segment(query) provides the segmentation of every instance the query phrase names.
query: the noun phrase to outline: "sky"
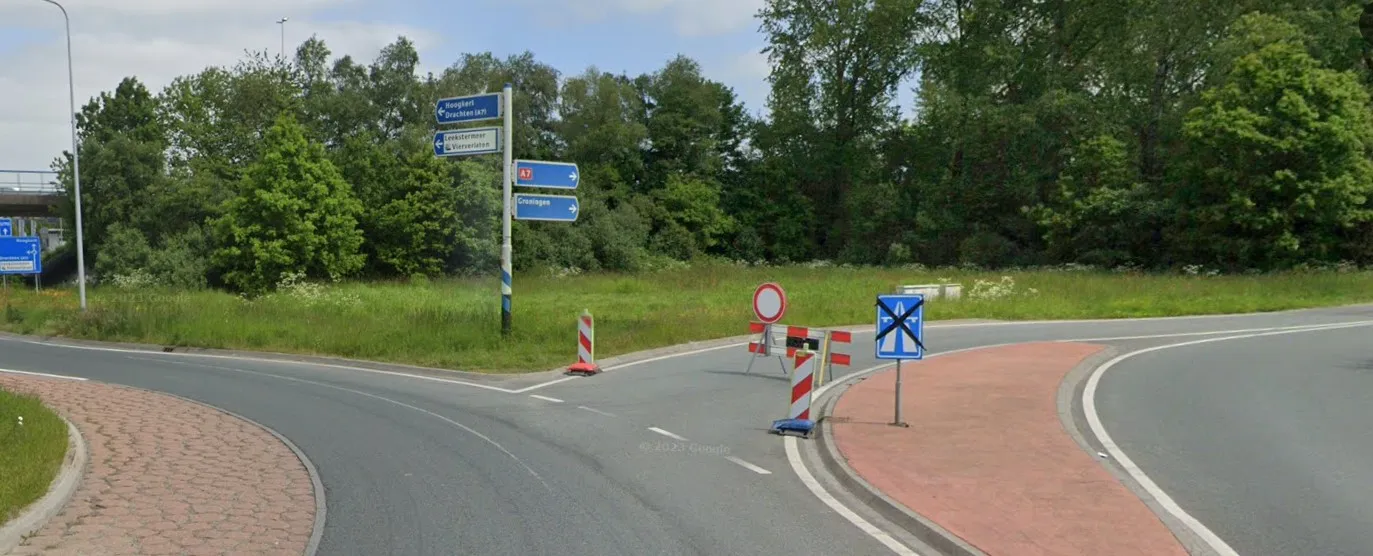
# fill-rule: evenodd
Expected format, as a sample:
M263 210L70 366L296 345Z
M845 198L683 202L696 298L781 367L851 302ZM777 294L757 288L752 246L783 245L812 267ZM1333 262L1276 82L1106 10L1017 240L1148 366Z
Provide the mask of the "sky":
M312 35L323 39L336 58L345 54L370 63L382 47L405 35L420 51L421 73L442 71L466 52L492 52L501 57L527 50L565 75L577 74L594 65L600 70L635 75L656 70L680 53L699 61L707 77L731 86L750 112L762 113L766 99L768 64L761 51L765 44L755 15L765 0L59 0L70 13L77 108L101 92L112 90L124 76L136 76L155 93L175 78L214 65L231 66L249 50L279 53L284 29L287 52ZM41 0L0 0L0 170L44 170L70 143L67 64L62 15L58 8Z

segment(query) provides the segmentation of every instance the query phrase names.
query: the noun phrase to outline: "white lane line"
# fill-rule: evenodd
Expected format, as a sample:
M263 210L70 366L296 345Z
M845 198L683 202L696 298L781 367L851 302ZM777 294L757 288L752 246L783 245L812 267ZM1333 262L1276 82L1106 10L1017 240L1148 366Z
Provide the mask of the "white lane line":
M585 406L578 406L578 409L580 409L598 414L604 416L613 418L616 417L614 414L593 408Z
M726 459L754 472L759 474L766 475L771 474L771 472L763 468L753 464L735 456L725 456Z
M1195 332L1109 337L1062 340L1057 341L1066 343L1077 342L1095 342L1168 338L1251 333L1279 331L1315 329L1329 326L1362 325L1373 324L1373 319L1363 321L1355 321L1275 327Z
M1096 391L1105 372L1123 361L1139 355L1163 350L1231 340L1361 327L1373 323L1364 322L1247 334L1203 339L1146 348L1120 355L1095 369L1089 378L1083 392L1082 403L1089 426L1093 434L1114 460L1151 496L1168 512L1199 536L1212 549L1222 556L1238 556L1237 552L1196 518L1189 514L1144 473L1142 469L1129 458L1106 431L1096 408Z
M76 381L87 381L87 378L67 376L43 373L5 369L0 369L0 373L24 375L48 378L62 379Z
M654 427L649 427L648 430L652 431L659 434L672 438L679 441L688 441L688 439L679 435L673 433L660 428Z
M178 364L256 375L294 382L313 385L342 391L371 398L415 411L432 417L465 431L497 449L521 466L549 490L553 491L552 487L529 465L502 445L489 437L459 422L432 411L389 398L361 391L320 382L256 371L196 363L176 362Z
M570 376L558 379L557 379L515 390L506 390L511 393L525 393L548 386L582 378L577 376Z
M829 492L825 490L804 465L801 459L794 436L786 436L784 442L787 458L793 470L808 489L826 505L871 537L880 542L895 553L902 556L922 556L899 542L889 534L869 522L833 497Z
M555 403L563 403L563 400L555 398L534 394L531 394L530 397L550 402Z

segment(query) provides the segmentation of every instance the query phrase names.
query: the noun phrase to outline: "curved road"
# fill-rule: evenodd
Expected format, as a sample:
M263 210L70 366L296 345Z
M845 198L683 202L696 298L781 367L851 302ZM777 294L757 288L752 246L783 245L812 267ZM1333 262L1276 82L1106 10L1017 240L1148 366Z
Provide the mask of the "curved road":
M327 519L319 554L667 555L684 554L892 554L892 550L824 505L794 473L781 440L764 431L787 408L787 381L774 362L761 361L745 376L748 355L741 344L650 360L594 376L539 384L524 376L496 381L441 380L317 364L58 345L0 336L0 368L74 376L168 392L222 407L266 425L292 439L314 462L326 487ZM1249 536L1272 553L1340 554L1369 544L1358 524L1368 522L1368 473L1373 460L1367 429L1348 429L1360 391L1354 370L1321 382L1277 377L1281 358L1317 341L1356 346L1370 344L1362 329L1269 337L1242 344L1219 342L1212 348L1251 347L1244 365L1218 358L1204 367L1216 391L1170 381L1157 372L1158 363L1145 355L1121 364L1103 379L1098 399L1111 433L1172 493L1190 489L1195 498L1178 500L1227 539ZM1186 341L1179 335L1373 321L1373 306L1256 315L1122 321L929 325L926 340L935 352L1023 341L1083 339L1128 346ZM852 373L874 365L870 331L854 335ZM1256 445L1298 439L1303 443L1268 449L1280 455L1267 462L1253 454ZM1343 424L1314 433L1292 423L1333 418ZM1196 366L1199 357L1179 350L1156 353ZM1224 510L1228 500L1260 503L1251 510ZM1309 374L1332 360L1305 360L1298 368ZM1237 433L1268 412L1262 432ZM1342 517L1343 524L1315 526L1323 514ZM1294 389L1321 403L1303 406L1291 395ZM1244 473L1225 472L1238 461L1251 467ZM1241 388L1220 378L1246 377ZM1302 482L1273 488L1280 477ZM1244 407L1246 412L1235 414L1225 400ZM1217 445L1199 453L1209 435ZM1195 396L1222 396L1205 403ZM1185 459L1167 450L1186 450ZM1249 544L1235 543L1247 556Z

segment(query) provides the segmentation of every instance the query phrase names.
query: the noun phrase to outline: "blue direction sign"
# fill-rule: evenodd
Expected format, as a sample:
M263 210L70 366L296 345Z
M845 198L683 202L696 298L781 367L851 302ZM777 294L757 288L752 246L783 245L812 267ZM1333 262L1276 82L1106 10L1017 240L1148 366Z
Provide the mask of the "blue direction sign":
M41 274L42 268L40 239L35 237L0 237L0 274Z
M516 160L515 165L515 186L567 189L577 189L580 177L577 165L573 163L538 161L528 160Z
M502 117L501 106L501 92L442 99L436 102L436 119L439 124L449 124L481 121L495 119Z
M0 218L0 237L5 237L12 236L12 220L9 218Z
M521 194L513 195L514 205L514 218L518 220L556 221L572 222L576 220L579 210L579 203L577 198L573 196L565 196L530 194Z
M876 357L880 359L913 360L923 359L924 352L923 337L923 320L924 296L919 294L907 295L881 295L877 297L876 312Z
M441 157L464 156L495 153L500 152L502 147L501 127L489 127L447 131L440 131L435 134L433 143L435 155Z

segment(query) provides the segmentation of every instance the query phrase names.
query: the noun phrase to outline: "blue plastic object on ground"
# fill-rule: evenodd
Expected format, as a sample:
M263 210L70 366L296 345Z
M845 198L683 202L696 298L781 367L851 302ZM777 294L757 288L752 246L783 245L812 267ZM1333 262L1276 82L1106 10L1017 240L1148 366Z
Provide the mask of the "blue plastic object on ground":
M798 432L807 437L814 428L814 422L808 419L781 419L773 422L771 431L779 434L783 434L788 431Z

